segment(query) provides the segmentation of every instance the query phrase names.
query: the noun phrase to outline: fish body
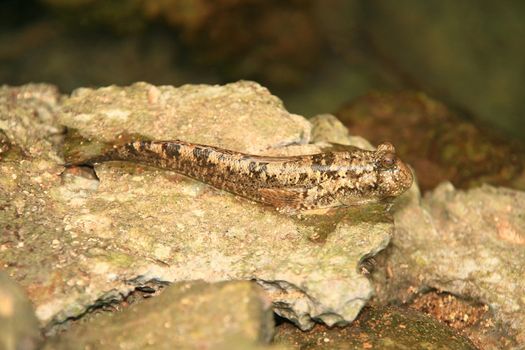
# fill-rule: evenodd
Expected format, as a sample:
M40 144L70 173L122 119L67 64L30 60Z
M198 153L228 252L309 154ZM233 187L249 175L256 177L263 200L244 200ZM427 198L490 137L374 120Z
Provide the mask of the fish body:
M278 157L251 155L206 145L188 143L183 141L135 141L114 147L106 153L78 163L90 165L110 161L129 161L164 169L168 169L234 194L275 207L282 211L295 211L331 208L377 202L398 196L404 192L411 186L413 179L410 169L396 156L394 147L389 143L383 143L374 151L352 148L348 150L298 156Z

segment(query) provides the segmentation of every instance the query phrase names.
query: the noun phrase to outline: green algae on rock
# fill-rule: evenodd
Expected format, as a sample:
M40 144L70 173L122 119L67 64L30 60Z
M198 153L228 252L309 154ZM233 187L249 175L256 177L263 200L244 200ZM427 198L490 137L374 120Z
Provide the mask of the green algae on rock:
M347 350L376 349L388 350L407 349L448 350L476 350L475 346L467 339L450 328L423 314L410 310L406 310L394 307L366 307L353 324L343 328L329 328L325 326L318 325L308 332L302 332L288 324L283 324L277 327L274 343L287 346L291 349Z

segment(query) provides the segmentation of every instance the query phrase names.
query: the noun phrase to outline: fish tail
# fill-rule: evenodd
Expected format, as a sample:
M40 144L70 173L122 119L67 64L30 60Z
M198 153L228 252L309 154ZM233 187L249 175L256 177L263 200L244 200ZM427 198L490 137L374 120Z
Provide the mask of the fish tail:
M117 160L118 154L117 150L123 145L128 144L133 140L138 138L145 139L142 135L133 135L125 134L119 135L115 140L117 141L107 142L97 139L84 137L77 129L68 129L66 135L64 143L64 150L63 157L65 161L64 164L65 167L78 166L93 166L94 164L109 160Z

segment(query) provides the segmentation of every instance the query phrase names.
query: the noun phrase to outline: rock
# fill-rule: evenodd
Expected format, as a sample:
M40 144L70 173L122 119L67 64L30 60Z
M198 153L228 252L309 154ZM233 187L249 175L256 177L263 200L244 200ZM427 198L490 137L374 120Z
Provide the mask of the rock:
M287 112L278 98L270 94L266 88L251 82L240 82L223 86L197 85L186 85L179 88L168 86L158 87L144 83L137 83L125 88L113 86L97 89L78 89L63 102L59 116L60 122L70 128L78 129L82 136L105 141L114 141L119 133L139 134L143 137L167 140L174 139L183 139L189 142L208 144L244 152L258 152L274 147L280 147L290 144L303 144L308 142L311 127L305 119Z
M377 52L398 71L402 72L418 86L441 98L451 105L457 106L482 120L505 130L521 140L525 134L525 125L522 121L522 117L525 113L523 86L525 82L525 49L520 38L525 35L525 24L521 15L525 9L524 3L520 1L480 3L474 0L460 2L426 1L410 0L402 3L375 1L365 3L365 13L371 14L363 18L369 39Z
M187 349L194 348L219 349L231 341L242 342L248 347L269 342L273 334L273 315L270 301L265 299L262 290L254 283L245 281L239 282L225 282L210 284L201 281L195 282L177 283L166 288L160 295L131 306L120 312L99 314L88 322L76 324L68 331L48 340L44 349L127 349Z
M38 321L34 313L31 303L27 298L23 290L4 273L0 270L0 349L7 350L27 350L38 349L42 341Z
M341 121L334 116L329 114L322 114L309 119L313 126L312 133L312 142L325 142L346 145L350 145L364 149L372 150L375 148L366 140L359 136L350 136L348 129L341 123Z
M510 344L525 344L525 300L522 295L525 288L525 220L523 216L525 201L525 193L509 189L485 186L467 191L458 191L449 183L444 183L421 200L417 191L409 192L403 201L398 202L399 207L395 215L396 232L394 241L388 253L389 278L384 277L378 290L381 300L397 299L404 301L410 300L412 293L435 289L488 305L499 323L492 331L509 345L504 348L515 348Z
M342 328L337 327L331 328L319 325L307 333L301 331L289 324L284 324L276 328L274 343L287 346L291 349L300 349L304 350L313 349L347 349L351 350L370 349L422 349L475 350L476 348L471 342L451 329L432 318L416 312L393 307L380 307L376 308L365 308L358 318L352 325Z
M25 155L36 156L46 159L59 160L56 147L58 143L56 138L63 131L56 121L56 110L61 96L55 86L43 84L30 84L20 87L0 87L0 136L1 144L10 144L10 148L16 147L20 156ZM2 157L2 153L6 152L7 148L3 150L0 147L0 161Z
M212 188L174 173L123 162L104 163L95 167L96 178L73 168L59 177L63 168L58 164L36 158L20 162L6 161L0 164L0 179L6 183L0 190L0 204L7 214L0 218L0 227L8 228L9 236L0 255L10 274L25 287L36 306L37 316L48 329L55 324L83 314L94 306L121 299L137 287L149 281L174 282L200 279L210 282L233 280L256 280L272 300L275 312L293 321L303 329L309 329L317 320L331 325L351 322L374 292L367 277L360 273L361 260L376 254L388 244L393 228L391 218L381 206L335 211L330 215L286 216L272 209ZM256 83L242 82L223 86L156 87L142 83L122 88L80 89L62 103L58 120L93 142L113 142L117 134L124 133L159 139L177 138L258 154L298 154L319 151L319 146L310 144L310 125L304 118L288 114L278 99Z

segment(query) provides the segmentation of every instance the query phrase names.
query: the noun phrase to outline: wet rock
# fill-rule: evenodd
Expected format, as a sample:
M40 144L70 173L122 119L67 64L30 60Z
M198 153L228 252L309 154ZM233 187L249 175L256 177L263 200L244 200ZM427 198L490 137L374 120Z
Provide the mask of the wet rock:
M417 191L408 193L404 201L398 202L399 208L395 215L396 231L395 238L388 253L387 272L378 289L379 297L384 300L394 299L409 301L414 293L435 289L487 305L499 323L494 328L494 337L508 348L525 343L525 302L523 298L525 267L525 221L523 216L525 200L525 193L509 189L485 186L467 191L458 191L449 183L444 183L421 200Z
M27 298L23 290L4 273L0 270L0 349L7 350L29 350L38 349L42 341L38 321L34 313L31 302Z
M476 348L471 342L451 329L432 318L416 312L392 307L383 307L379 308L365 308L356 321L349 326L342 328L337 327L331 328L319 325L305 333L286 323L276 328L274 343L287 346L291 349L373 349L433 349L462 350L475 350Z
M88 322L74 325L70 330L48 340L44 349L175 349L188 349L192 348L221 349L225 342L238 341L252 347L269 342L273 334L273 314L271 310L271 302L265 298L261 289L254 282L225 282L214 284L198 282L177 283L166 288L160 295L129 307L120 312L99 314Z
M522 117L525 112L524 100L525 66L525 49L520 39L525 35L525 24L521 15L525 8L522 1L480 3L474 0L461 2L425 1L410 0L402 3L377 1L365 2L366 24L365 28L374 47L385 60L393 65L397 71L402 71L418 86L432 92L452 105L458 106L484 121L504 129L522 140L525 133L525 125L522 121Z
M459 188L470 188L478 186L483 183L525 189L525 147L517 142L504 138L488 128L476 125L470 121L462 119L446 106L422 93L410 92L387 93L373 92L356 99L339 110L337 115L353 134L361 135L376 144L387 140L394 144L400 157L414 168L418 176L419 185L423 191L434 189L441 181L450 181Z
M288 216L269 208L212 188L174 173L123 162L104 163L95 167L96 177L72 169L61 175L62 167L55 163L30 158L24 162L0 162L0 179L6 183L0 190L0 203L7 214L0 218L0 225L9 231L0 256L11 275L25 287L35 305L39 320L49 328L54 324L82 314L94 306L121 299L137 287L150 281L173 282L201 279L210 282L230 280L256 280L272 300L275 312L308 330L317 320L332 325L351 322L374 292L370 280L360 272L361 261L376 254L388 244L393 228L391 219L382 206L336 211L328 215ZM223 86L157 87L142 83L123 88L81 89L65 100L60 109L59 120L90 142L114 142L117 135L125 133L158 139L176 138L258 154L299 154L319 151L319 146L310 144L310 124L301 117L289 114L278 99L256 83L242 82Z

